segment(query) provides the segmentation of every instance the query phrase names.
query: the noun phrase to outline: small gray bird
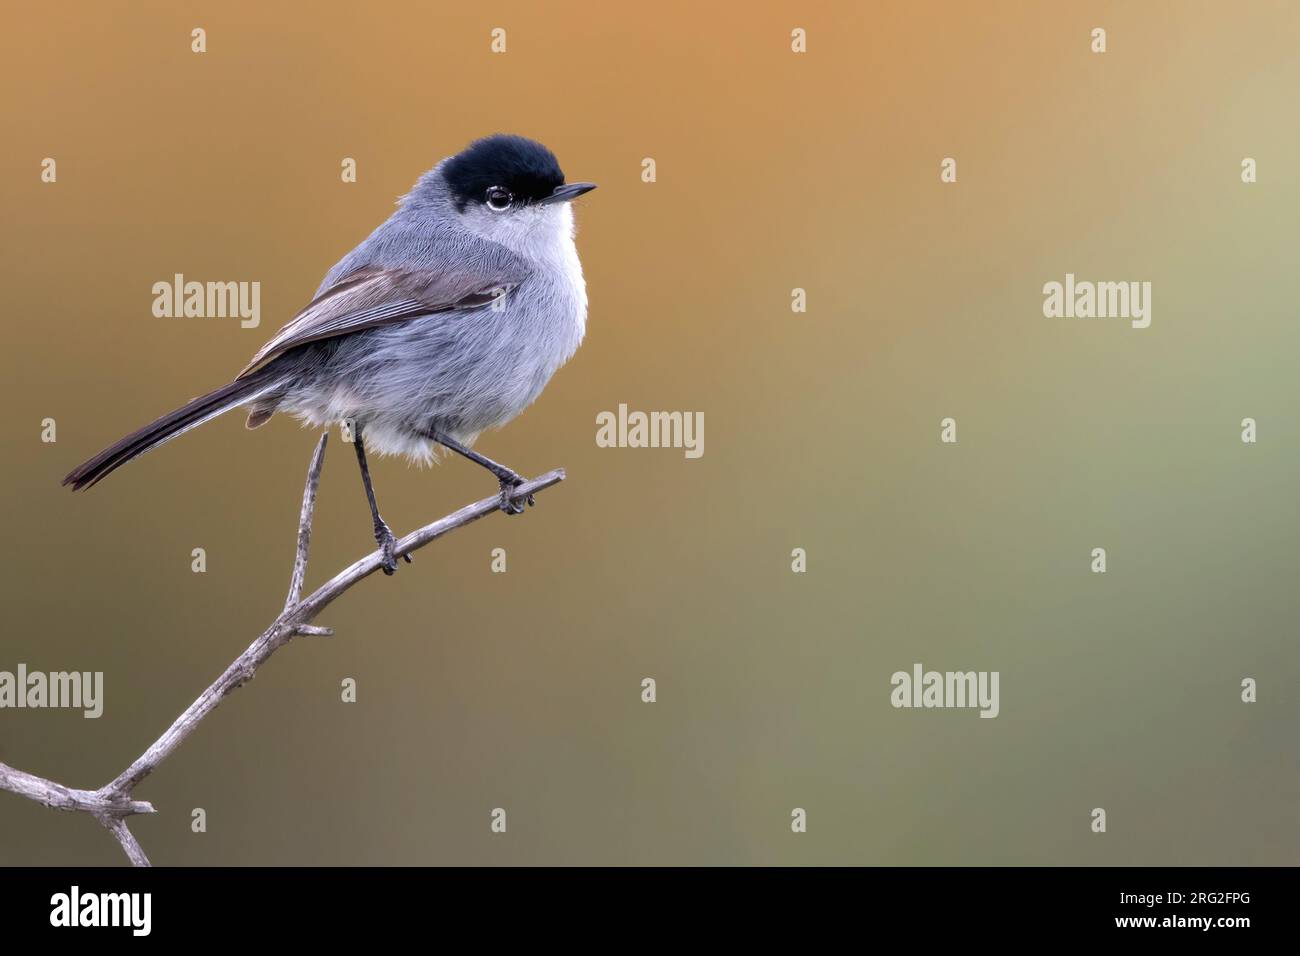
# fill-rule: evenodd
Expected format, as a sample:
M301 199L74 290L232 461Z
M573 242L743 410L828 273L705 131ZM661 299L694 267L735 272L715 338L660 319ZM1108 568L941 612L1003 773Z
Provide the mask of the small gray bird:
M75 490L90 486L133 458L238 406L248 406L248 428L258 427L280 410L316 427L352 420L357 458L386 574L395 572L394 536L379 514L366 459L366 449L428 462L440 445L488 469L500 483L501 509L514 515L524 510L512 492L524 480L514 471L469 449L481 431L508 423L537 398L556 370L574 354L584 336L587 305L585 283L575 244L571 200L595 188L592 183L567 183L553 152L532 139L497 134L477 141L423 175L390 218L328 272L313 301L276 334L233 381L133 432L72 471L63 481Z

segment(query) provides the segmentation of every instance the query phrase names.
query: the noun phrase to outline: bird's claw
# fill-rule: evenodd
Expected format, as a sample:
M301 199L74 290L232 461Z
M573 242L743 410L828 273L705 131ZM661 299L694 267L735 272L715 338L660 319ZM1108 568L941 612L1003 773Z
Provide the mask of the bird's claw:
M524 483L523 477L513 473L512 477L500 478L500 510L509 515L515 515L523 513L525 507L516 498L513 493L516 488ZM520 499L530 507L536 504L534 497L531 493Z
M375 528L375 537L382 553L381 568L384 574L390 576L395 573L398 567L396 556L396 541L395 537L387 525L383 524ZM411 563L412 559L408 554L402 556L406 563Z

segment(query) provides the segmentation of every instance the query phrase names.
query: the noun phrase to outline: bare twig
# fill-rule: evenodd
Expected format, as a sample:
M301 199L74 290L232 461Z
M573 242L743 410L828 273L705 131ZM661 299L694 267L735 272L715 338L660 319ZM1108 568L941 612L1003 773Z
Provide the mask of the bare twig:
M317 614L346 591L380 568L383 556L379 549L351 564L305 598L301 597L306 573L315 502L328 434L322 435L309 466L300 515L296 555L287 600L279 616L123 773L97 791L76 790L0 763L0 790L7 790L59 809L89 813L111 831L134 866L149 866L149 860L124 821L129 815L156 812L149 802L133 800L133 790L192 733L202 719L212 712L227 695L250 680L271 655L297 635L332 636L333 629L310 624ZM396 557L410 554L445 534L501 509L500 495L495 494L404 536L396 544ZM565 479L565 472L560 468L516 487L510 495L516 503Z
M0 763L0 789L16 793L55 809L121 816L156 812L149 802L109 796L101 791L90 791L73 789Z
M119 842L133 866L142 867L152 866L149 859L136 839L129 829L124 819L119 817L113 817L97 816L96 818L109 830Z
M300 600L305 579L309 550L315 501L329 434L326 430L321 436L310 463L301 506L296 555L289 588L284 609L288 610Z

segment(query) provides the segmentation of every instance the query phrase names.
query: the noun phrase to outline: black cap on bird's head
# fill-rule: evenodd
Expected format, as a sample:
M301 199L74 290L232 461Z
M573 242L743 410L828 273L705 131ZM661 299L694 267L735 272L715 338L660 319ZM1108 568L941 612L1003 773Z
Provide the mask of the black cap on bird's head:
M442 173L457 208L462 211L472 204L480 204L495 212L503 212L528 205L541 205L574 199L596 187L591 183L567 184L554 153L538 142L516 135L498 134L478 140L443 164Z

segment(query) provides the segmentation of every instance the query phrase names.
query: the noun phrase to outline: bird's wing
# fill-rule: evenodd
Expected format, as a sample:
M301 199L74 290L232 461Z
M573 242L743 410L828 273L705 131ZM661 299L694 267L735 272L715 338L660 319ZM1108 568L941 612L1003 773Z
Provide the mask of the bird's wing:
M522 269L508 267L486 268L476 264L459 270L445 269L436 271L386 268L372 265L364 266L349 273L320 294L261 348L237 378L245 377L275 358L301 345L401 322L431 314L476 308L488 304L512 291L526 277Z

